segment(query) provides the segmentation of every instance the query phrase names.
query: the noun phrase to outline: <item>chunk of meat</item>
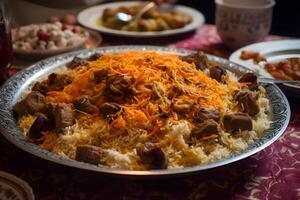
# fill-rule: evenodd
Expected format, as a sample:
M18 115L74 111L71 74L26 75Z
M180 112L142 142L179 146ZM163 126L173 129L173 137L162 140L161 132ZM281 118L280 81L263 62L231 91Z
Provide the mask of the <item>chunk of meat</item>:
M91 55L88 60L91 61L95 61L99 59L99 58L103 56L103 54L98 53L94 53L96 54Z
M120 107L117 103L111 103L105 102L107 103L103 103L100 108L101 114L105 117L107 117L111 115L115 115L116 113L120 111L121 108Z
M199 139L203 137L208 136L212 134L219 134L220 132L220 128L218 123L212 119L208 119L201 123L197 125L197 126L192 129L191 133L191 137L195 137Z
M53 73L48 76L48 87L49 87L48 91L60 91L64 89L64 87L72 83L73 79L74 78L69 75L65 74L59 74Z
M29 138L36 139L40 139L44 136L43 133L44 132L50 130L54 128L54 123L44 114L40 113L37 117L34 122L30 128L28 134L29 132Z
M55 121L55 127L58 131L62 131L62 129L72 125L75 124L75 119L72 107L72 104L71 104L60 103L56 105L54 111L55 111L54 115Z
M259 107L257 103L258 95L259 94L249 91L240 91L235 94L235 99L238 103L239 107L241 108L242 112L248 113L251 116L255 116L258 112L259 114Z
M100 53L95 53L89 57L89 61L95 61L102 57L104 55Z
M75 108L83 112L91 114L97 114L99 111L98 107L92 104L89 98L85 96L80 96L75 99L73 103Z
M186 56L182 56L180 59L183 61L190 63L195 63L196 67L198 70L202 70L207 69L210 65L210 64L207 57L204 53L200 51L201 52L194 53L196 54L191 54Z
M210 77L218 81L219 82L223 81L222 80L222 76L226 75L227 71L226 73L226 70L221 67L218 66L214 66L209 69L210 73Z
M17 113L20 116L28 114L33 114L39 112L44 112L46 109L45 97L41 93L36 91L33 91L27 95L24 99L17 103L16 104L13 109L13 111Z
M251 118L248 114L244 113L232 113L234 114L229 114L224 116L223 120L224 128L228 131L232 131L234 132L248 130L252 130L252 122Z
M183 95L185 92L183 88L176 84L177 85L173 85L171 88L171 89L168 94L168 98L171 99L175 98L175 97Z
M73 69L79 66L87 66L89 65L87 61L83 59L78 57L74 57L73 59L68 65L69 68Z
M248 72L244 74L239 78L238 82L257 82L257 77L254 73L250 72Z
M258 89L257 77L254 73L250 72L248 72L244 74L239 78L238 82L245 83L249 84L247 85L249 89L253 91Z
M108 75L108 70L106 69L100 69L102 70L95 71L94 74L94 78L96 83L99 83L106 79L106 78Z
M133 86L133 82L131 78L125 75L117 74L113 74L115 75L108 76L106 80L106 87L104 91L105 96L109 99L112 100L122 100L125 98L129 98L135 95L136 93L136 91L134 87Z
M100 163L101 155L101 149L99 147L91 145L80 145L76 147L75 159L79 161L85 162L93 164L98 164Z
M32 91L37 91L44 95L46 95L49 89L47 82L48 81L45 81L41 82L36 82L32 89Z
M202 108L200 109L194 113L194 117L196 121L201 122L202 122L208 119L212 119L216 121L217 122L219 121L220 117L220 113L218 109L210 109L206 108Z
M137 154L140 158L142 163L143 163L147 165L149 169L166 169L168 165L168 161L167 157L163 151L157 143L153 143L147 142L149 143L145 143L144 145L137 148Z

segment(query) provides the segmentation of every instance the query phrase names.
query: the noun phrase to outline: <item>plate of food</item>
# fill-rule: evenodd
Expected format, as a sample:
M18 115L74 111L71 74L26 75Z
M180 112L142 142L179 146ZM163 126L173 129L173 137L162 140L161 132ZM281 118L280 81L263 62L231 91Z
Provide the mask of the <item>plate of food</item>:
M35 199L34 196L32 189L25 181L11 174L7 173L3 171L0 171L0 189L1 187L0 194L0 199L4 199L8 200L12 199L27 200L33 200Z
M140 19L131 21L127 23L120 22L116 17L116 13L122 13L129 14L132 16L136 15L139 11L148 2L132 1L128 2L118 2L103 4L85 9L79 13L78 18L79 23L84 26L107 34L120 36L146 38L147 37L159 37L173 35L192 31L203 25L205 20L203 14L192 8L180 5L175 5L173 9L169 11L161 11L155 8L145 13Z
M41 158L68 166L110 174L133 176L164 176L190 173L225 165L239 160L258 152L274 142L286 129L290 116L290 108L286 97L276 85L257 83L256 76L245 68L221 58L196 52L171 48L151 46L117 46L94 49L88 49L52 57L37 63L23 70L7 81L0 91L2 97L0 101L0 131L11 142L20 148Z
M12 29L12 36L13 50L16 55L23 58L28 59L34 59L34 60L43 58L74 50L84 46L86 41L89 37L89 32L80 26L64 24L57 22L53 23L33 24L19 27Z
M293 39L295 40L287 40L271 41L252 44L244 47L232 53L229 59L231 61L244 66L254 71L258 74L265 77L286 80L300 80L300 40ZM295 84L283 83L282 88L289 94L296 96L300 96L300 84Z

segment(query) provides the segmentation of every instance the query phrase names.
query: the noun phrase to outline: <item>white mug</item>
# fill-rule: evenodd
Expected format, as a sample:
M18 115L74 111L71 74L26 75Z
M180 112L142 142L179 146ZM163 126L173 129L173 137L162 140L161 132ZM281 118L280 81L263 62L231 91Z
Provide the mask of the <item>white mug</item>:
M275 4L274 0L215 0L216 6L216 11L215 20L218 32L221 38L226 45L231 48L234 49L253 43L261 41L264 37L268 35L271 27L272 17L272 8Z

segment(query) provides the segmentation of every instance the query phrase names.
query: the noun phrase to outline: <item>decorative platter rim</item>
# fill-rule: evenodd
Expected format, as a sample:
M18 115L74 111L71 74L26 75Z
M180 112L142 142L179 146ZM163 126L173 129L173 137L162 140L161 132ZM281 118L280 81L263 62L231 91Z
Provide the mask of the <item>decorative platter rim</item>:
M264 135L242 152L223 159L206 164L202 164L191 167L187 167L179 169L156 170L144 171L136 171L112 168L105 166L98 166L86 163L80 162L55 154L27 141L23 134L16 126L16 121L11 110L12 107L29 85L37 78L46 74L72 60L73 56L88 57L95 53L114 53L125 51L155 51L168 53L185 54L193 53L193 51L164 47L153 46L126 45L128 46L116 46L81 50L63 54L46 59L36 63L25 69L19 72L5 83L0 90L1 99L0 100L0 131L6 139L18 147L36 156L53 162L72 167L109 174L132 176L171 176L201 171L225 165L240 160L256 153L262 150L271 144L282 135L288 125L290 117L290 109L288 101L283 93L276 85L272 84L264 85L268 97L270 102L272 122L270 128L265 131ZM245 72L249 70L239 65L219 57L208 55L208 59L214 62L217 62L231 70L237 73Z
M77 18L79 23L85 27L107 34L111 35L128 37L143 38L161 37L180 34L188 32L195 30L203 25L205 21L204 15L199 11L189 7L181 5L176 5L175 10L188 14L193 18L192 22L181 28L169 30L158 32L145 32L125 31L112 29L96 24L96 18L100 15L99 11L101 12L107 7L129 6L134 5L141 4L141 1L127 1L123 2L116 2L108 3L90 7L83 10L78 14Z

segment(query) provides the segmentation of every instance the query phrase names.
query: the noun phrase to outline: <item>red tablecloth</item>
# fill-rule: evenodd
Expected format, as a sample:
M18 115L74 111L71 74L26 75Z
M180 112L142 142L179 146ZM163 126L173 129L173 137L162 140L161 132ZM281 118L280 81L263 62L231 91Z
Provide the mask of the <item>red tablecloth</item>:
M105 176L97 173L61 166L33 156L20 150L8 142L1 135L0 140L0 169L14 174L22 178L29 183L32 187L37 199L73 199L121 199L125 200L144 199L150 200L155 199L159 200L170 199L188 199L192 200L201 199L285 199L289 200L296 199L300 199L300 108L299 99L289 98L292 111L292 117L288 127L284 134L275 143L264 150L250 157L229 165L191 175L169 179L136 180ZM197 50L201 49L207 52L225 57L230 54L230 50L223 46L214 26L209 25L205 25L194 34L175 42L163 43L165 45L181 48ZM280 39L280 37L270 36L266 40ZM119 38L120 45L125 43ZM114 45L118 43L118 39L115 39Z

